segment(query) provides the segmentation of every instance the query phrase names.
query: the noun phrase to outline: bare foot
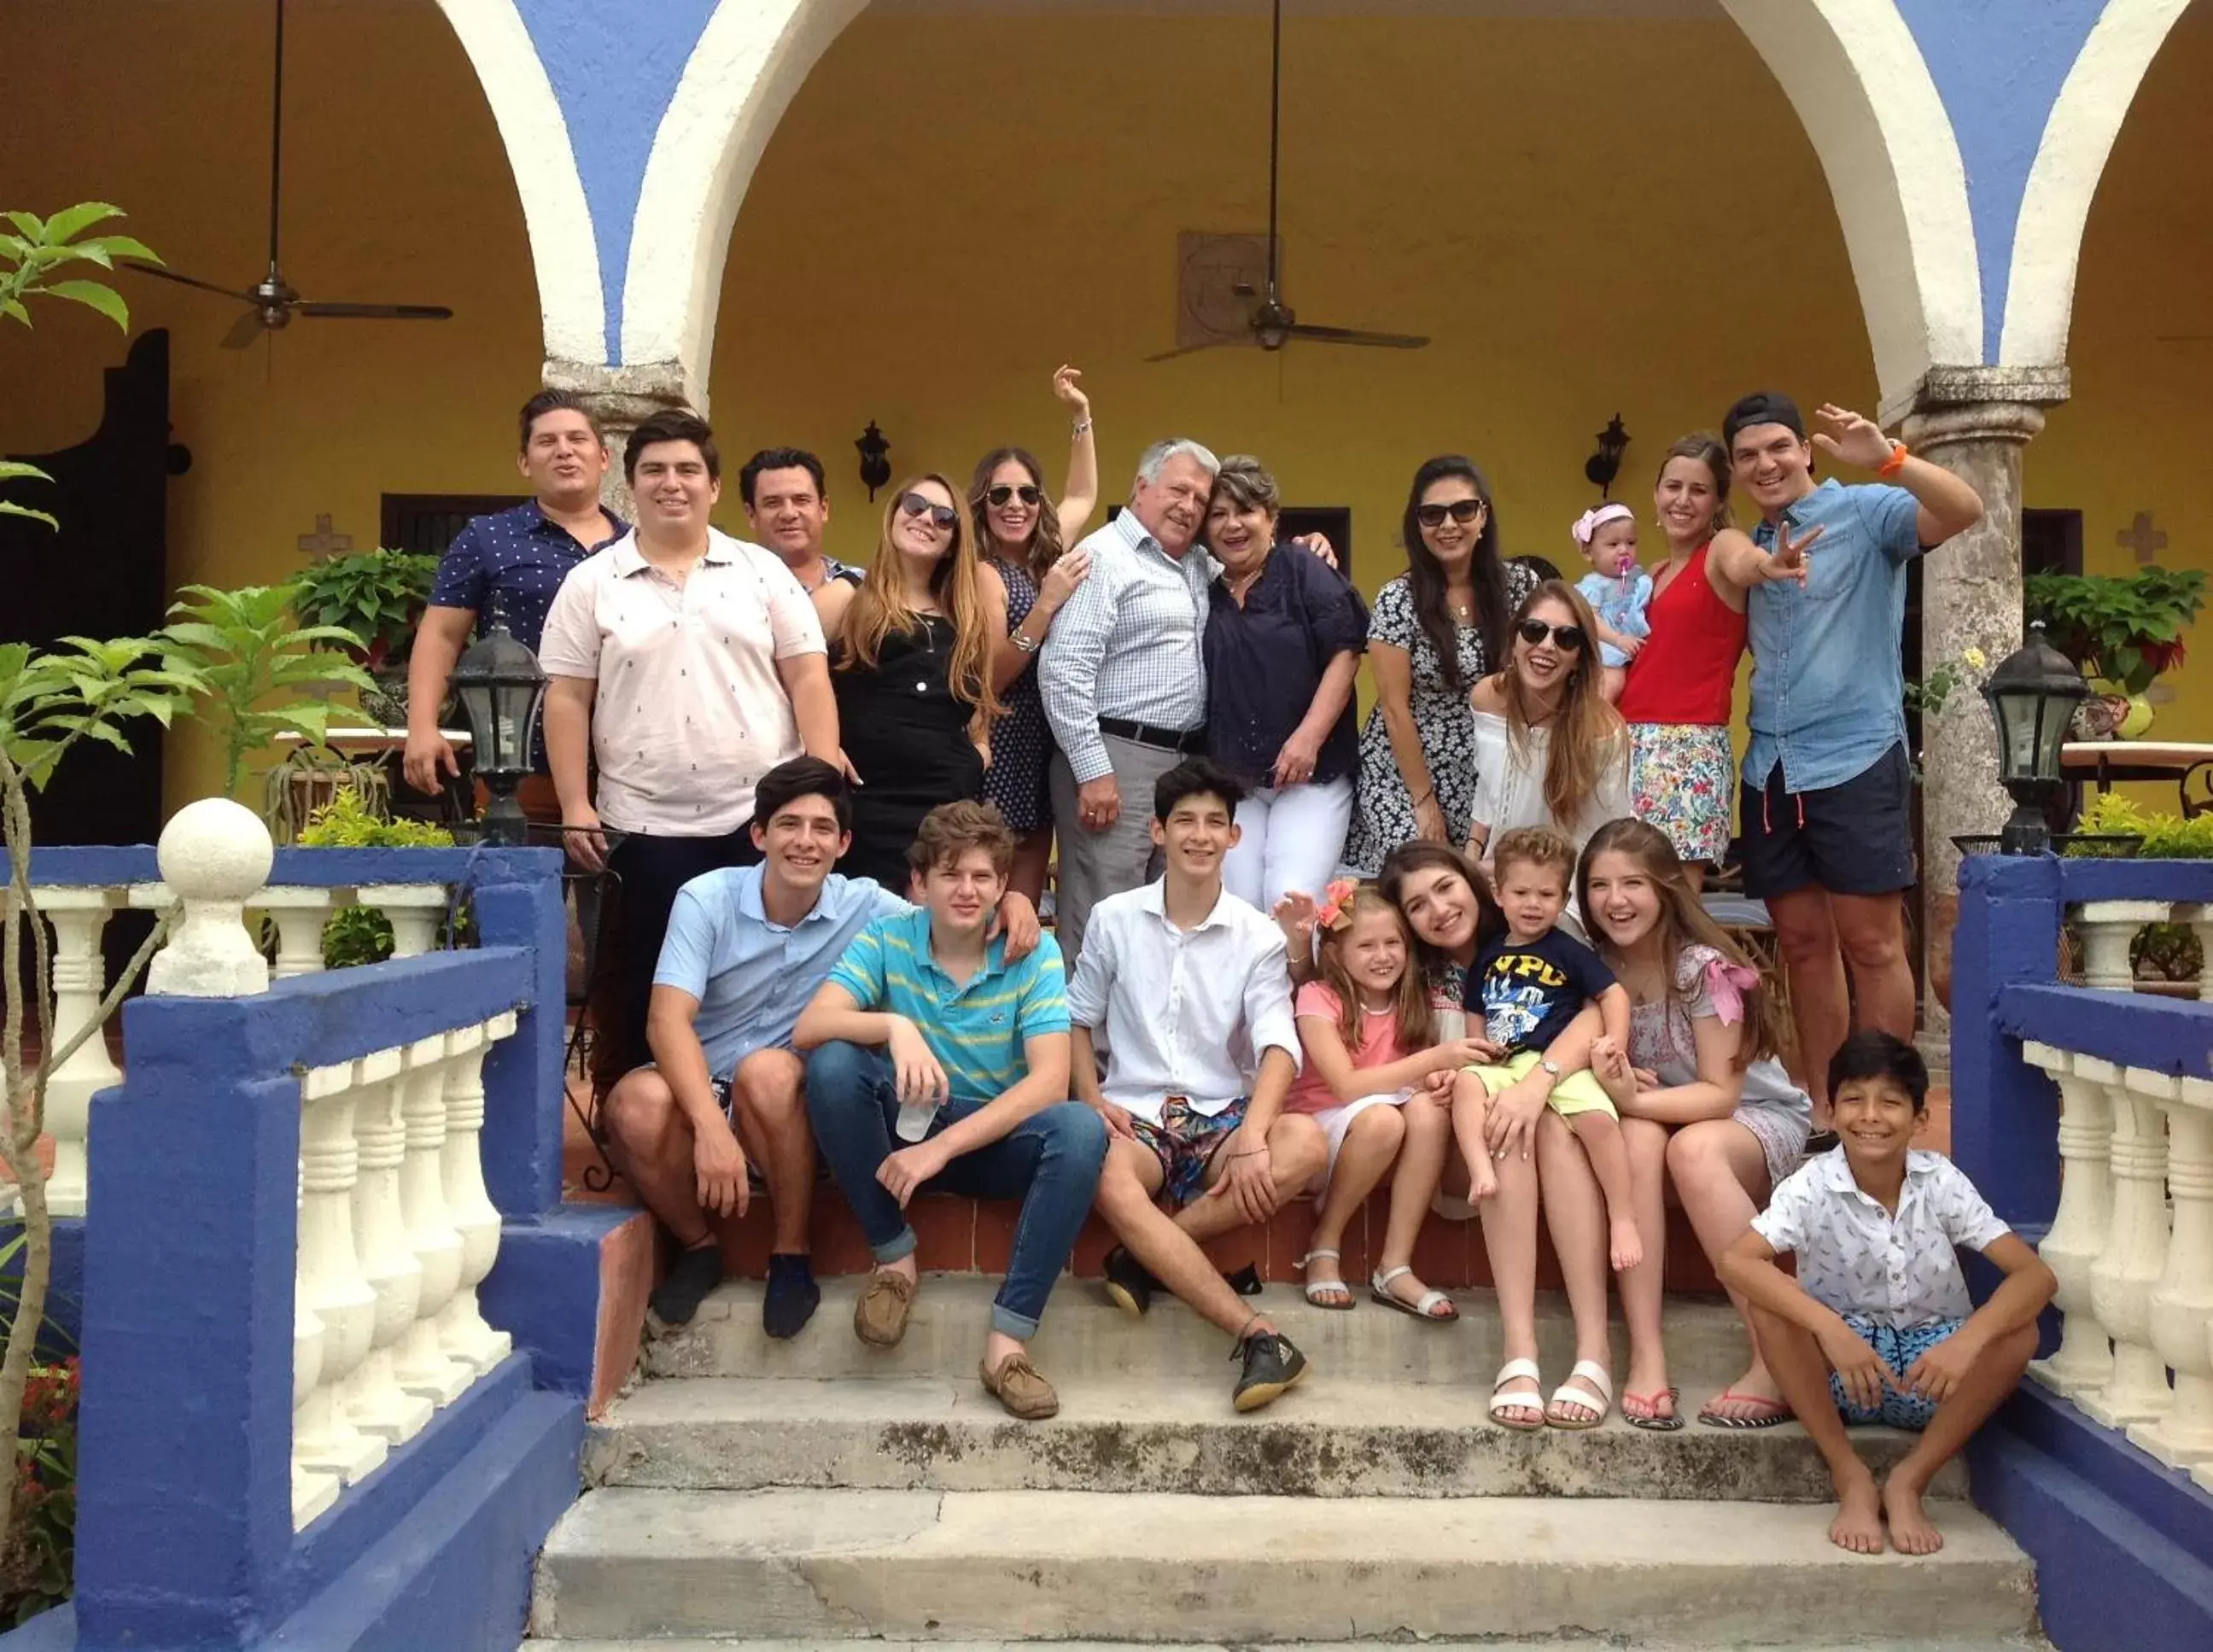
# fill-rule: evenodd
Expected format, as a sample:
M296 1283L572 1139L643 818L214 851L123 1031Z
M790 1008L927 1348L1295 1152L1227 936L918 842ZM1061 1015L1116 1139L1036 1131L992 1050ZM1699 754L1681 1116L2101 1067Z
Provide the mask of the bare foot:
M1469 1203L1476 1203L1496 1195L1499 1188L1495 1168L1487 1155L1468 1160L1469 1182Z
M1882 1498L1870 1473L1862 1468L1858 1476L1839 1490L1840 1511L1828 1530L1831 1541L1839 1546L1855 1553L1875 1555L1883 1551Z
M1637 1267L1643 1260L1643 1253L1640 1236L1634 1220L1625 1216L1610 1219L1610 1262L1615 1271L1622 1271Z
M1932 1555L1943 1546L1943 1537L1925 1515L1921 1490L1899 1479L1894 1474L1885 1482L1881 1495L1881 1504L1887 1521L1891 1546L1904 1555Z

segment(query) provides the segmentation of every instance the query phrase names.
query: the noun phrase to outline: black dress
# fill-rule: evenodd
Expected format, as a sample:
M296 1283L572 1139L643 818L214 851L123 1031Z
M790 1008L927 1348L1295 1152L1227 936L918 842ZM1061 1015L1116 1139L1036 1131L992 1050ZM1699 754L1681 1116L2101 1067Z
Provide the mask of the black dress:
M850 668L839 661L832 671L843 748L863 783L853 790L853 835L850 847L836 869L847 875L866 876L903 895L908 886L905 855L924 816L942 802L979 798L984 777L984 760L968 736L974 710L953 694L948 678L955 634L948 619L934 614L923 616L920 631L888 633L875 668Z

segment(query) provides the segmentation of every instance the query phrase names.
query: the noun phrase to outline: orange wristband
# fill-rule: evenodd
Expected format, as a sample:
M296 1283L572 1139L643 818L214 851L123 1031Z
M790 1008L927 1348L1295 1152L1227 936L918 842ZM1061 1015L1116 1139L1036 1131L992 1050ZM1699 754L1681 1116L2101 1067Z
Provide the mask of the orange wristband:
M1893 440L1891 455L1875 472L1878 478L1887 479L1899 474L1911 454L1906 443L1901 441Z

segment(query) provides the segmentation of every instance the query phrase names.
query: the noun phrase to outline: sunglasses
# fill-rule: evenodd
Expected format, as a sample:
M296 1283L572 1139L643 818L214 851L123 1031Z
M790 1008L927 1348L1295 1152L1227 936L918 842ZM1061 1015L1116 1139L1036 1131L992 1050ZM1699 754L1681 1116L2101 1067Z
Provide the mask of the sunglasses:
M1435 527L1442 525L1448 515L1455 523L1465 525L1472 522L1485 507L1482 499L1471 497L1446 503L1419 505L1417 509L1417 518L1424 527Z
M1012 497L1018 497L1022 503L1028 506L1036 506L1041 500L1041 489L1031 485L994 485L988 489L986 497L990 505L996 508L1005 506Z
M936 528L942 532L952 532L958 521L958 513L953 507L936 503L916 492L909 491L901 496L899 507L903 514L911 518L920 518L927 515Z
M1521 642L1533 646L1545 641L1548 635L1557 646L1568 651L1580 653L1587 644L1586 632L1579 626L1572 625L1552 626L1533 619L1521 620L1515 629Z

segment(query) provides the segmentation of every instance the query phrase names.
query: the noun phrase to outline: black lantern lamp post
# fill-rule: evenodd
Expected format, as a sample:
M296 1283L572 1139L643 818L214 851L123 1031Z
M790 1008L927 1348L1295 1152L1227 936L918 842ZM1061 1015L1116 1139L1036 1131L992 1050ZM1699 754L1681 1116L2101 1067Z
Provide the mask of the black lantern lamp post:
M863 434L855 443L860 455L860 476L872 502L877 490L888 483L892 474L888 459L890 444L875 421L870 420Z
M1584 471L1587 479L1600 490L1602 498L1608 497L1612 482L1616 479L1631 438L1625 427L1620 415L1617 412L1596 438L1598 448L1586 461Z
M1997 665L1981 689L1997 725L2000 781L2015 802L2015 810L2004 826L1999 840L2000 853L2029 856L2047 851L2051 841L2045 813L2062 792L2061 752L2076 708L2089 691L2079 670L2045 640L2043 625L2033 624L2024 645Z
M484 781L490 796L481 826L481 842L491 845L520 846L526 841L526 820L515 794L521 780L529 772L532 743L547 680L533 653L514 637L495 607L491 629L460 655L449 679L472 731L474 773Z

